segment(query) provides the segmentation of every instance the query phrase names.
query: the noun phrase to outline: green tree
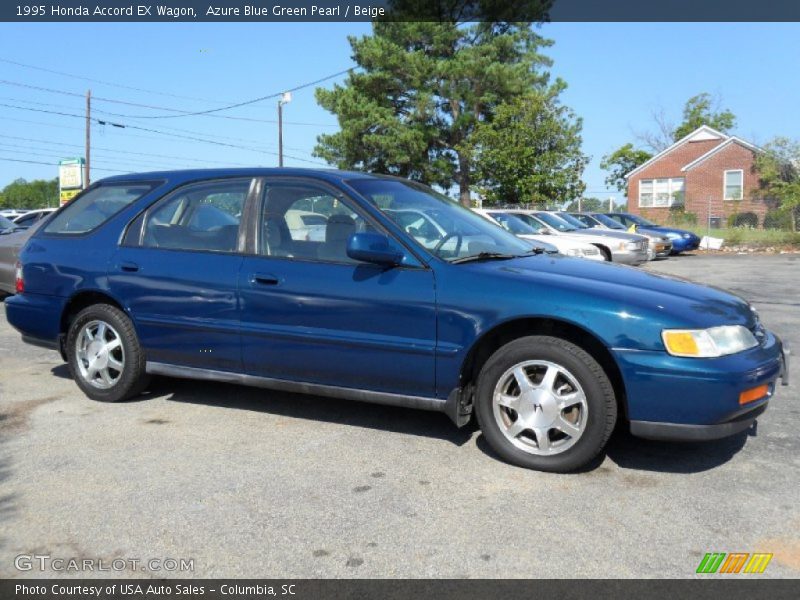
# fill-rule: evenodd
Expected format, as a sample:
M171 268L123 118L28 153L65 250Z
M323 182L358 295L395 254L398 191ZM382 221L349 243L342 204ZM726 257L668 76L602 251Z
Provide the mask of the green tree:
M0 208L31 209L49 207L57 207L59 203L59 195L58 180L36 180L29 182L24 179L17 179L5 187L0 193Z
M581 211L588 212L606 212L609 207L608 202L595 197L585 197L579 200L572 200L564 209L566 212L577 212Z
M760 176L760 195L777 203L780 212L790 217L792 231L797 231L800 224L800 143L780 136L764 146L764 152L758 153L756 157L755 166Z
M351 72L343 85L317 90L316 97L321 106L337 116L341 130L337 133L320 135L313 154L339 167L399 175L448 189L457 184L461 202L468 205L473 178L475 144L473 134L479 122L492 120L497 105L534 89L546 89L549 84L549 75L542 70L552 63L538 51L552 43L538 35L528 23L486 22L467 24L452 22L375 22L372 35L349 38L354 60L360 68Z
M504 203L531 203L544 205L563 202L580 196L586 188L580 177L589 158L581 153L581 137L582 121L568 108L558 103L557 95L562 86L557 86L546 93L528 93L497 106L492 120L479 123L475 130L473 138L476 150L476 179L485 195L487 204Z
M635 148L632 143L627 143L611 153L603 157L600 164L601 168L609 172L605 180L606 185L615 187L621 191L627 190L627 182L625 175L651 158L652 155L647 151Z
M672 136L674 141L679 140L698 128L705 125L724 133L728 132L734 128L736 123L736 117L730 110L721 108L716 100L709 93L701 93L688 99L683 110L683 120L675 129Z

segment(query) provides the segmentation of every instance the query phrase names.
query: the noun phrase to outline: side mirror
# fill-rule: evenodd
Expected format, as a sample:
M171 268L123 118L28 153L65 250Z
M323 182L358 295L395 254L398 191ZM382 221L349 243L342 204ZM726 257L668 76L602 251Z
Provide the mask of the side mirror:
M403 257L402 253L391 247L388 237L382 234L370 232L361 232L353 234L349 239L347 246L347 256L355 260L386 266L396 266L402 261Z

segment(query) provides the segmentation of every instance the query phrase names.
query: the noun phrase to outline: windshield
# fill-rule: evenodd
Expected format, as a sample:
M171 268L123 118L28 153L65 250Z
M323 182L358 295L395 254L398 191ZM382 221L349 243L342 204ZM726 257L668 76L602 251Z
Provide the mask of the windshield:
M628 219L632 221L638 225L645 227L657 227L658 225L644 218L637 215L627 215Z
M447 197L425 186L407 181L388 179L357 179L348 181L349 185L370 201L409 235L434 255L449 261L486 254L522 256L531 253L531 246L498 226ZM416 221L410 213L418 213Z
M587 229L590 227L578 219L567 213L563 212L559 212L557 216L576 228L577 229Z
M14 223L8 219L1 215L0 216L0 230L11 229L15 227Z
M576 228L553 213L541 212L537 212L533 214L552 228L562 232L575 231Z
M625 226L620 223L607 215L600 213L591 215L591 217L598 221L605 226L611 229L624 230L626 229Z
M501 212L489 212L488 214L507 230L516 235L534 235L538 233L538 231L515 215Z

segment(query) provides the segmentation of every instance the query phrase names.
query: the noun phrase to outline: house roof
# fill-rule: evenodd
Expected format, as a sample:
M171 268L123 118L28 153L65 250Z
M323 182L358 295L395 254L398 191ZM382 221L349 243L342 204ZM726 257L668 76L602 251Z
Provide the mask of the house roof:
M625 175L626 179L645 168L679 147L690 142L720 140L721 143L715 146L710 150L701 156L684 166L681 170L685 171L693 167L721 149L731 143L737 143L751 150L758 151L757 147L735 136L729 136L717 130L705 125L703 125L674 143Z

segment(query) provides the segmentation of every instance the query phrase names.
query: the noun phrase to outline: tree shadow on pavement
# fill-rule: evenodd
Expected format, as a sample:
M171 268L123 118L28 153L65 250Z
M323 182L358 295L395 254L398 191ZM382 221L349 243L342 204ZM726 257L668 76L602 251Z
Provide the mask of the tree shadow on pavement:
M442 413L302 394L298 394L217 382L186 380L156 377L145 394L139 397L143 400L150 398L163 398L168 401L222 407L229 409L244 410L313 421L320 421L444 440L460 446L469 442L475 430L471 425L458 428Z

